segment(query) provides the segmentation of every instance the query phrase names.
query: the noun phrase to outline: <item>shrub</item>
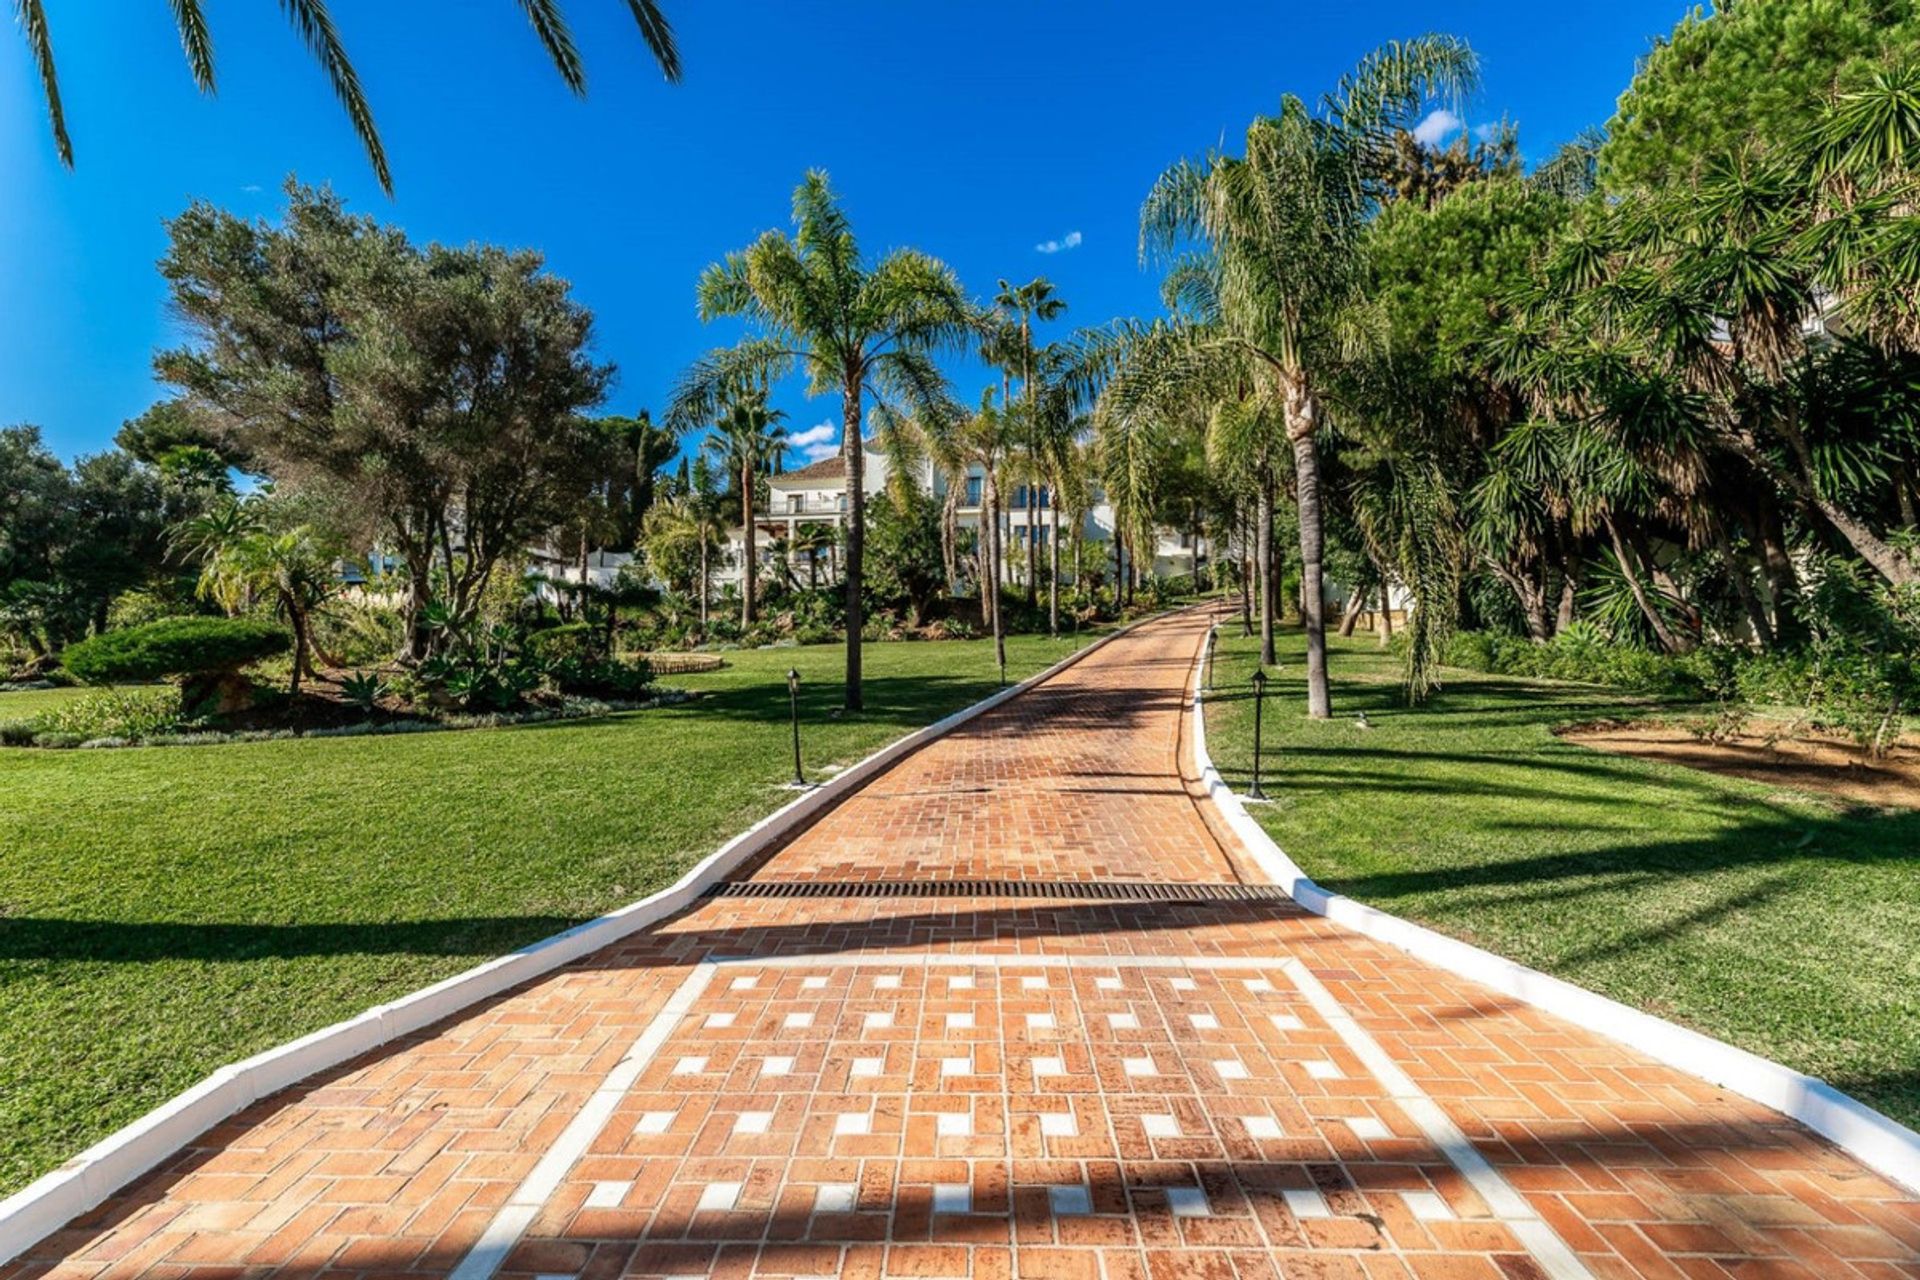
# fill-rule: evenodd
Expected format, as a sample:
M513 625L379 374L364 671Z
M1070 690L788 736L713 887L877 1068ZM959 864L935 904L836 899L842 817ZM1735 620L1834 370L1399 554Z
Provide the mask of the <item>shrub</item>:
M182 718L182 692L169 686L92 690L36 718L33 725L42 732L77 735L84 739L107 738L143 738L175 730Z
M37 729L33 721L25 719L0 721L0 746L22 747L31 745Z
M645 659L623 660L588 655L557 660L549 669L549 676L556 688L563 694L615 700L636 699L644 696L654 680L652 668Z
M105 683L177 677L182 681L182 702L192 712L211 702L213 711L226 711L238 706L247 687L237 674L240 668L291 648L292 635L278 624L247 618L180 617L102 634L68 647L62 657L66 669L85 683Z
M603 631L582 621L553 627L531 633L526 640L527 651L537 659L551 661L592 656L602 649Z

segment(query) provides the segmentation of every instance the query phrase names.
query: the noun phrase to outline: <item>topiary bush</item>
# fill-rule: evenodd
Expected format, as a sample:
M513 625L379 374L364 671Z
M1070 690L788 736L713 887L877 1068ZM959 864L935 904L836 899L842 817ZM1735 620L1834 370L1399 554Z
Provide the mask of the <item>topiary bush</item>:
M68 647L63 654L64 668L84 683L130 682L172 678L181 681L183 705L189 713L230 711L244 705L249 686L239 674L241 667L290 650L293 636L286 628L263 620L244 618L180 617L108 632Z

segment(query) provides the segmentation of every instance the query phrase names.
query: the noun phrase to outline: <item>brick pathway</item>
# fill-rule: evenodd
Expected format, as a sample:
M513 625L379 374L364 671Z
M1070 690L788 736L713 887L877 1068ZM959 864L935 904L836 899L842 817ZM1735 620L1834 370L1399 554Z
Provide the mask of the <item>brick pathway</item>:
M1252 881L1182 771L1182 696L1203 624L1187 616L1148 626L879 778L753 872L756 881L1041 880L1054 896L884 896L726 897L222 1125L167 1168L0 1271L0 1277L426 1277L611 1280L616 1276L1351 1277L1355 1280L1914 1280L1920 1276L1920 1203L1780 1116L1274 901L1113 901L1076 882Z

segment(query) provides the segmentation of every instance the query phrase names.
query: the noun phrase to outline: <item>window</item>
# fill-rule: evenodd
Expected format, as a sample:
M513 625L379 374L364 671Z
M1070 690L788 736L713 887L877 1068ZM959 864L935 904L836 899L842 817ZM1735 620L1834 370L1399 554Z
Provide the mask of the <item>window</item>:
M800 514L804 512L805 506L805 495L800 493L788 494L788 514Z
M836 510L844 513L847 509L847 495L844 493L836 495Z
M978 507L982 504L984 477L971 475L966 480L965 505L972 507Z

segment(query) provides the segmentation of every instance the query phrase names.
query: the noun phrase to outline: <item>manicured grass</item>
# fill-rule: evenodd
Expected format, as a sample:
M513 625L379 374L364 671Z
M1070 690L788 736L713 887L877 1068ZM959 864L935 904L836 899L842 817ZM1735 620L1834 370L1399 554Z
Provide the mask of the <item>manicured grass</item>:
M49 689L17 690L0 692L0 722L30 719L51 710L82 695L86 690L78 687L57 687Z
M738 830L791 799L786 669L800 670L808 767L849 763L901 734L992 693L998 682L987 642L868 645L865 712L838 717L842 654L838 646L732 653L726 670L664 681L709 695L681 706L584 722L403 736L99 751L0 750L0 1196L18 1187L227 1062L278 1044L662 887ZM1008 643L1010 679L1029 674L1068 654L1076 642L1017 636Z
M1675 766L1598 753L1553 737L1553 725L1648 711L1611 691L1454 672L1429 706L1409 710L1399 696L1399 664L1366 640L1334 643L1333 722L1305 719L1302 637L1288 633L1267 702L1265 784L1274 803L1250 811L1302 867L1323 885L1824 1078L1909 1125L1920 1125L1920 813L1846 810L1832 802ZM1231 785L1244 792L1252 756L1252 714L1246 691L1258 647L1223 627L1208 744Z

